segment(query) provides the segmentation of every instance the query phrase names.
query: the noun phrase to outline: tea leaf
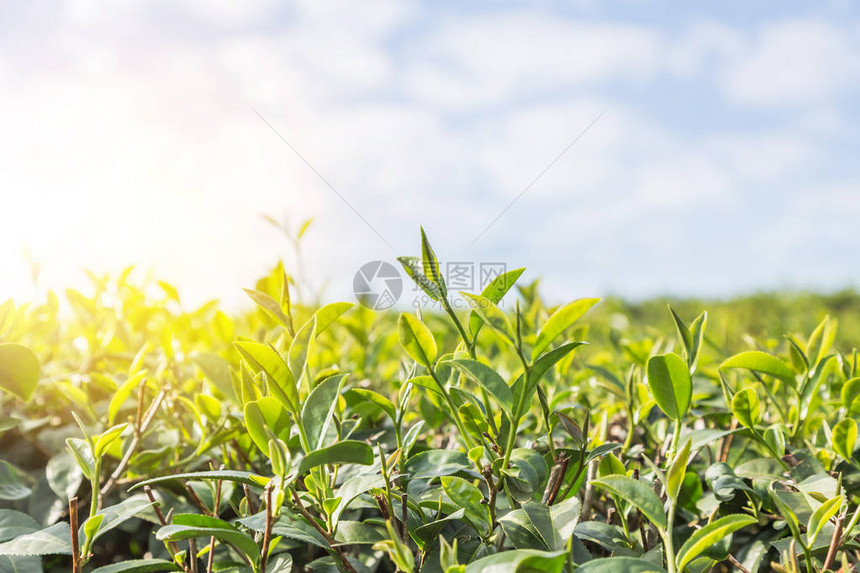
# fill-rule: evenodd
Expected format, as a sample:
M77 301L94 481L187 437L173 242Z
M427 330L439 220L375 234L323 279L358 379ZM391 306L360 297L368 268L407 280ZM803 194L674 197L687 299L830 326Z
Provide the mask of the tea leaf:
M437 355L437 348L435 340L428 327L415 316L408 313L401 313L398 322L398 327L399 337L401 345L410 357L416 362L430 369Z
M214 537L219 540L230 544L239 549L255 563L259 558L260 551L255 541L249 536L227 522L217 518L196 514L178 514L173 516L173 523L162 527L156 532L156 538L161 541L177 541L195 538L205 538Z
M304 475L312 468L328 464L351 464L372 465L374 459L373 450L368 444L354 440L345 440L327 447L310 452L301 462L298 469L299 475Z
M40 373L40 364L34 353L29 349L17 343L0 343L0 387L13 395L26 402L31 398L36 389Z
M154 573L166 571L181 571L182 569L173 562L161 559L150 558L146 559L129 560L97 568L91 573Z
M757 393L754 388L746 388L736 393L732 398L731 405L731 409L732 413L743 426L749 428L754 428L761 420L760 404Z
M851 459L855 448L858 431L857 422L851 418L846 418L837 423L832 430L832 443L834 451L847 461Z
M808 545L813 546L821 530L827 522L836 515L839 511L844 499L842 495L838 495L823 503L813 512L808 521L807 528Z
M302 423L312 449L318 449L322 447L338 400L343 383L347 375L337 375L328 378L319 384L307 397L302 412Z
M596 304L602 300L599 298L586 298L576 300L560 308L553 313L541 329L532 351L532 359L541 354L551 343Z
M667 517L660 500L649 486L642 482L623 475L612 475L592 480L591 483L627 501L635 506L655 525L663 529L667 528Z
M662 411L670 418L674 420L680 420L685 416L689 408L692 395L692 383L688 366L682 358L676 354L670 353L665 355L651 357L648 361L647 365L648 385L655 400Z
M775 377L783 380L793 385L796 385L795 375L794 371L786 364L776 357L761 351L747 351L735 355L723 362L720 366L721 370L729 368L743 368Z
M466 359L460 359L448 362L469 378L484 388L503 408L509 416L513 407L513 396L510 388L496 371L487 365L476 360Z
M744 515L728 515L706 525L693 533L689 539L679 549L676 557L677 569L681 572L692 561L711 547L727 536L740 529L757 522L755 517Z

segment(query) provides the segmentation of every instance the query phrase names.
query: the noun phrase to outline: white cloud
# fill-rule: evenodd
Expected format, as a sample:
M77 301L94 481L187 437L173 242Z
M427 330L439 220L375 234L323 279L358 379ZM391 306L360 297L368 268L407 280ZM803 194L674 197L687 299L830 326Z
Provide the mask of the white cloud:
M447 22L431 31L428 36L409 48L407 54L416 65L407 74L407 92L419 101L455 107L502 104L510 98L529 98L575 87L587 87L615 80L641 81L651 77L660 67L661 35L641 26L609 22L582 22L560 19L549 13L510 12L501 14Z
M860 39L855 28L832 23L804 20L795 20L766 25L756 36L726 67L723 77L723 86L728 96L737 102L765 106L778 106L798 104L818 104L855 89L860 76Z

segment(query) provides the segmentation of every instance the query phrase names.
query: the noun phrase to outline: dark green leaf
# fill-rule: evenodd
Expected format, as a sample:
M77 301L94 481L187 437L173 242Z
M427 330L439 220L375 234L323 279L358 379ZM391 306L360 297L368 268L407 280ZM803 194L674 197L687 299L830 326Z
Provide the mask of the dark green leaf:
M371 465L374 459L373 450L369 445L363 442L352 440L346 440L312 452L305 456L299 465L298 474L303 475L312 468L328 464L354 464Z

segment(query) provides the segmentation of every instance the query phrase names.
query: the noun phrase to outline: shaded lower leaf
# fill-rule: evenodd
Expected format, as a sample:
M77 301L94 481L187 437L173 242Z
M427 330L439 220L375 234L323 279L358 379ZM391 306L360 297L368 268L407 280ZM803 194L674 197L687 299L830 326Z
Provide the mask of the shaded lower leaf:
M150 573L166 571L181 571L181 568L171 561L160 559L139 559L137 560L131 560L100 567L92 571L92 573Z
M609 557L611 558L597 559L588 562L580 566L577 570L586 573L664 573L664 568L644 559L631 557Z
M548 552L533 550L513 550L498 553L476 560L466 566L465 573L494 573L503 571L517 573L561 573L567 558L566 552Z
M23 556L58 555L72 555L71 534L69 524L64 522L60 522L42 530L20 536L10 541L0 544L0 555Z

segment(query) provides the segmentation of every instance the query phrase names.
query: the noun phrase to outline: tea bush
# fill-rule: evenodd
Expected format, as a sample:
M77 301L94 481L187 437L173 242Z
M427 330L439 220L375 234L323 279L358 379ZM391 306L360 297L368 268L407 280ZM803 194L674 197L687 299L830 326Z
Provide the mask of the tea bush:
M93 275L94 295L66 291L71 313L63 314L55 293L40 305L0 304L0 572L93 571L100 573L172 571L283 573L291 571L562 572L802 571L849 570L858 562L860 458L855 455L860 409L860 378L857 374L857 298L847 292L832 297L752 298L717 304L715 319L687 304L676 309L585 298L549 309L538 295L537 283L521 284L522 268L502 274L479 294L463 293L470 310L455 312L434 252L422 231L421 257L400 259L405 271L436 305L422 313L375 312L349 302L308 307L290 299L290 279L280 264L249 293L259 310L230 318L214 302L187 312L174 288L161 282L157 293L133 284L126 273L114 280ZM845 339L837 339L837 318L821 317L828 309L847 326ZM771 338L780 326L793 333Z

